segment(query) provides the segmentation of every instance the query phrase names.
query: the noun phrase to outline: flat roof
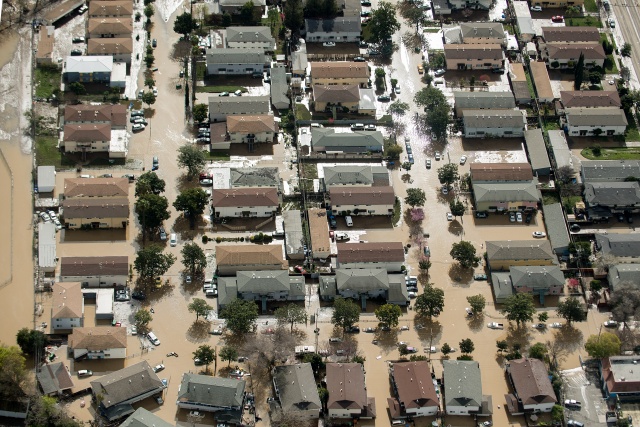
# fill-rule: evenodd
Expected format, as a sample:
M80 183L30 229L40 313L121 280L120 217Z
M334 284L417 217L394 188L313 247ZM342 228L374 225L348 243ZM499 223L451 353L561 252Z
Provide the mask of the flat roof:
M331 248L328 222L326 210L318 208L313 208L308 210L309 226L311 241L311 249L312 253L319 253L324 252L329 253L331 252Z
M39 239L38 246L38 257L39 267L46 269L55 268L57 264L56 239L56 226L52 223L38 223L38 230Z
M530 67L536 90L538 98L543 100L546 99L553 99L554 97L546 64L545 62L535 62L530 62Z
M525 138L526 146L530 161L535 175L541 172L544 174L548 174L551 166L549 158L541 129L533 129L525 131Z

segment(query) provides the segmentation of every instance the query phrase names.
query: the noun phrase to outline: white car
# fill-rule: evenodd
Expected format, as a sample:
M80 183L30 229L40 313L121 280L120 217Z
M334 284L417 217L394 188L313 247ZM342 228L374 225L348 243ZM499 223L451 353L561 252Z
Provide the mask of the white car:
M461 155L460 161L460 165L464 165L465 164L467 160L467 156L463 155L462 157Z
M536 231L532 233L532 236L535 238L542 238L546 237L546 233L540 231Z
M42 212L39 214L42 220L46 223L51 222L51 218L50 217L47 213L48 212Z
M47 211L47 213L49 216L51 220L59 219L57 213L51 210Z
M163 364L159 364L154 367L153 366L153 371L156 373L161 371L165 369L165 366Z
M141 123L136 123L132 125L132 131L136 132L137 131L141 131L145 129L145 125Z
M53 219L53 222L57 230L61 230L62 229L62 225L57 217Z
M155 86L152 90L152 91L155 97L156 96L157 98L158 94L158 91L156 87Z
M131 335L137 335L137 328L134 324L132 327L131 325L130 332L131 330Z
M555 328L557 329L562 328L562 324L558 322L555 322L550 325L551 328Z
M336 43L334 42L324 42L323 45L325 47L335 47L336 45Z
M523 221L522 213L518 212L516 214L516 219L518 223L522 223Z
M453 213L447 212L446 216L448 221L453 221L453 217L454 218L452 214Z
M395 92L396 94L400 94L401 93L401 89L399 85L398 84L395 88Z
M604 322L604 326L607 327L617 327L618 323L617 321L613 320L608 320Z
M531 6L531 11L538 12L542 12L542 7L538 5L534 5L536 6Z
M445 186L443 186L441 191L443 195L448 195L448 188Z

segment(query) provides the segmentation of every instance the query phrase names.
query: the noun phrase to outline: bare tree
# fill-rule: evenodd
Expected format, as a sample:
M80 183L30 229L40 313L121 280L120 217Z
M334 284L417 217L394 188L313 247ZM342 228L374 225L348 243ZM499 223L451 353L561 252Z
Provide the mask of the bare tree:
M271 413L271 426L276 427L310 427L311 420L307 416L303 411L296 409L291 408L285 409L280 408L275 411Z
M295 351L295 347L298 343L300 339L300 335L292 333L285 327L278 327L273 334L262 334L246 342L243 348L243 353L250 355L250 359L254 362L255 369L269 372L278 364L293 356Z
M636 285L630 282L621 282L612 294L609 302L612 307L613 318L619 322L625 322L628 320L638 318L640 317L640 289L637 288Z

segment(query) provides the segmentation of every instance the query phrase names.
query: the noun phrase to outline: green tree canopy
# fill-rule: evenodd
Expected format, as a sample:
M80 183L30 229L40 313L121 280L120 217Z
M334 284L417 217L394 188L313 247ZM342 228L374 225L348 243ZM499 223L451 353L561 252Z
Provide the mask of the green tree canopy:
M529 357L544 360L548 352L548 350L545 344L541 343L536 343L530 347L529 350Z
M424 190L417 188L408 188L407 191L407 195L405 199L405 203L406 203L412 207L419 207L423 206L426 201L426 196Z
M292 0L286 2L284 9L284 25L291 31L292 37L292 41L295 47L300 36L300 30L304 24L304 17L303 13L302 0Z
M188 188L190 189L183 190L177 197L173 204L173 205L176 210L184 212L189 218L192 229L193 228L197 217L203 213L209 199L206 193L200 188Z
M456 163L447 163L438 169L438 178L440 183L449 187L453 183L459 179L458 166Z
M136 258L134 261L134 267L141 279L146 280L157 276L161 276L167 272L170 267L174 264L176 258L172 253L164 254L162 248L157 245L153 244L138 250Z
M37 354L38 352L42 352L47 343L47 339L42 331L33 330L26 328L22 328L17 332L16 337L17 343L20 348L24 354L31 355Z
M239 298L229 303L220 313L221 318L226 319L227 326L234 334L244 334L249 332L254 328L258 315L258 307L254 301L246 301Z
M367 26L371 29L369 41L383 48L383 54L387 50L389 55L393 49L384 49L385 46L392 46L391 38L395 32L400 29L400 24L396 17L395 6L388 2L382 0L379 4L377 9L372 10L371 20Z
M585 54L581 53L577 63L574 70L574 90L580 90L585 75L584 70L585 72L584 61L584 55Z
M228 361L228 366L230 365L231 361L236 361L238 358L238 352L236 348L228 345L223 347L220 351L220 357L222 361Z
M497 350L500 352L504 352L508 350L508 342L505 340L500 340L496 341Z
M198 103L193 106L192 112L194 121L200 123L198 122L203 122L207 119L208 113L208 105L204 103Z
M603 332L598 335L590 335L585 345L585 349L591 358L600 359L620 354L621 346L621 342L618 336L609 332Z
M240 9L240 19L243 24L248 26L255 25L258 19L258 13L252 0L250 0L243 5Z
M464 214L466 209L464 204L458 199L454 199L456 200L451 200L449 203L450 210L453 216L456 217L462 217Z
M149 19L153 16L155 11L153 5L151 4L149 4L145 6L144 11L145 16Z
M469 296L466 298L468 303L469 303L470 307L474 314L477 314L482 313L486 305L486 301L485 297L481 294L476 294L478 295Z
M308 318L306 310L302 307L294 303L290 303L275 310L274 314L279 324L286 324L290 325L290 329L292 333L295 324L302 324L306 323Z
M442 351L443 356L447 357L452 351L452 349L448 343L444 343L441 348L441 353Z
M177 161L178 166L187 170L187 177L189 181L200 174L206 162L205 153L196 145L189 144L179 147Z
M213 307L208 304L204 299L198 298L194 298L188 306L188 312L196 314L196 322L200 316L206 318L213 309Z
M443 140L447 134L447 130L450 120L451 108L445 96L441 90L431 86L427 86L416 93L414 100L417 105L423 107L425 112L425 122L435 136L437 140Z
M308 353L303 356L303 363L310 363L314 373L317 373L325 368L325 363L321 355L317 353Z
M159 178L156 172L151 171L143 173L139 176L136 182L135 187L135 196L138 197L143 195L150 194L159 195L165 191L165 182L163 179Z
M142 98L142 102L143 102L149 106L147 107L149 107L155 103L156 99L156 97L153 92L144 92Z
M436 317L444 310L444 290L435 287L431 284L427 284L422 294L417 297L414 309L419 316L424 316L429 318Z
M395 144L387 144L385 147L385 156L389 158L391 160L398 160L403 152L404 151L401 145Z
M205 371L208 371L208 367L211 363L215 361L217 356L215 349L208 345L200 345L193 353L193 359L199 359L201 363L205 365Z
M134 320L135 320L137 326L142 328L146 328L148 325L153 319L152 315L149 310L148 310L144 308L139 308L136 312L134 316Z
M345 330L351 327L359 321L360 313L360 307L352 300L339 297L334 300L334 311L332 317L332 324Z
M469 354L473 352L475 348L475 346L473 342L470 338L465 338L467 339L463 339L459 342L460 350L463 354Z
M174 32L182 35L187 39L188 34L196 28L196 23L191 14L186 12L177 16L174 25Z
M574 297L570 297L558 303L557 311L558 315L566 320L569 325L572 321L580 322L587 320L587 314L582 304L579 300Z
M385 325L389 327L394 328L398 326L400 316L402 315L402 311L398 305L392 304L387 303L379 307L375 311L375 315L378 320Z
M392 103L391 103L388 108L388 112L391 114L399 116L403 116L409 109L410 108L408 104L404 102L400 101L396 101Z
M523 323L533 320L533 316L535 312L535 308L531 294L521 293L516 293L516 294L509 296L504 303L502 312L506 315L507 319L511 321L515 321L519 326Z
M144 236L149 232L155 230L162 225L164 221L170 218L169 207L167 198L163 196L149 193L138 196L135 205L135 212L142 227Z
M189 242L184 245L181 251L182 257L182 263L186 269L190 271L191 275L194 275L203 271L207 264L206 256L203 250L197 243L193 242Z
M25 359L19 347L13 346L0 345L0 386L0 395L6 400L17 395L22 395L27 391L26 388L29 376L25 366Z
M480 261L480 258L476 256L476 249L471 242L465 241L461 241L453 244L449 255L459 263L461 267L465 268L469 268L476 264Z

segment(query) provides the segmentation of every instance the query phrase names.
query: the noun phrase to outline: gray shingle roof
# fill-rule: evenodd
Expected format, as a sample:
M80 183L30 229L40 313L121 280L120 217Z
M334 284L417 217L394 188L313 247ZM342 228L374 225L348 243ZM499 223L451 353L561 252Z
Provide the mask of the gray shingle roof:
M218 299L217 297L218 308L223 307L229 304L233 301L238 298L237 281L236 277L218 277Z
M174 425L165 421L161 418L142 407L140 407L121 424L120 427L175 427Z
M276 66L271 68L271 81L270 85L271 101L274 106L279 109L288 108L290 103L289 97L287 95L289 87L287 81L286 72L286 68L282 66Z
M502 272L499 271L491 273L491 282L496 303L500 303L504 302L507 298L514 294L514 290L512 284L511 277L509 272Z
M486 246L487 256L489 261L508 260L554 260L555 258L549 241L531 240L508 240L504 241L487 241Z
M508 91L494 92L483 92L453 91L456 109L512 109L516 107L515 100L512 92Z
M634 160L606 160L602 161L598 160L593 161L587 160L581 161L581 173L585 182L625 181L627 177L635 177L640 178L640 161Z
M460 23L460 29L463 37L478 38L504 38L505 34L503 26L501 23L485 22L474 22L470 23Z
M360 17L339 17L334 19L305 19L305 25L306 31L311 33L324 32L328 33L357 32L361 32L361 22Z
M542 206L547 234L553 249L558 255L566 255L568 251L569 242L571 242L564 215L561 204L559 203L553 203L555 204L544 205Z
M107 409L128 400L155 390L159 392L164 388L160 379L153 371L147 361L143 361L103 376L95 380L90 382L94 395L102 394L103 398L101 405Z
M296 410L320 410L322 406L319 395L312 368L310 363L300 363L302 364L279 366L275 367L273 378L276 389L276 393L280 401L283 411Z
M267 167L254 168L230 168L230 179L231 187L272 187L279 188L280 182L277 168Z
M68 56L65 61L64 72L73 73L100 73L111 72L113 68L113 56Z
M373 185L373 174L370 166L344 165L340 165L336 166L330 166L324 167L324 180L325 186L336 185Z
M351 290L356 292L363 293L378 289L389 289L389 284L388 275L386 269L339 269L336 269L336 284L338 291L345 290Z
M36 376L44 394L47 395L55 393L60 393L65 390L71 389L74 385L68 370L62 362L47 364L42 366L37 373Z
M476 406L480 407L482 403L482 389L481 374L478 362L474 361L442 360L443 372L445 405L460 406Z
M526 287L536 289L548 289L552 286L562 286L565 280L561 269L557 266L512 266L510 269L511 280L514 287Z
M226 36L227 42L233 42L240 43L244 42L248 43L269 42L274 42L270 28L265 26L253 27L242 27L227 27L226 32Z
M613 233L609 234L595 234L596 244L599 250L601 250L604 255L611 255L615 257L640 257L640 234L636 233L626 234Z
M600 35L598 29L595 27L573 27L564 26L560 27L542 27L543 37L547 43L552 42L593 42L600 43Z
M312 138L312 145L324 147L367 147L372 146L383 147L384 139L380 131L371 132L361 131L336 133L332 128L312 128L311 132Z
M263 49L259 48L218 48L207 50L206 60L208 64L259 64L265 62L265 55Z
M601 107L595 108L576 107L572 108L566 108L565 112L568 124L571 126L626 126L628 123L624 112L622 109L614 107Z
M565 166L569 166L573 168L573 162L572 155L570 150L563 130L548 130L548 136L549 142L552 148L553 154L553 158L555 159L556 167L559 168Z
M565 108L576 107L610 107L621 108L621 101L617 91L613 90L607 91L560 91L562 104Z
M465 127L480 128L485 128L498 127L502 128L509 127L520 127L524 128L525 122L524 116L520 110L499 110L477 109L465 109L463 112L463 118Z
M474 183L473 188L476 202L511 202L515 201L534 202L540 200L540 193L535 183L531 182L507 182L485 183Z
M220 97L216 95L209 97L209 111L210 115L219 114L229 115L236 114L264 114L269 113L270 109L269 108L270 100L269 96L262 96Z
M640 264L620 264L609 267L608 277L607 275L608 280L611 290L615 292L617 286L624 282L630 282L636 284L640 283Z
M179 393L177 399L178 403L193 403L222 408L241 408L244 401L245 381L231 378L212 377L210 376L185 373L182 379Z
M528 154L534 173L538 172L547 172L551 166L541 129L534 129L525 131L525 141Z
M585 202L591 207L600 205L612 207L614 206L627 207L631 206L640 207L640 185L636 182L593 182L585 184L584 195Z
M504 54L501 45L497 44L444 44L444 50L447 60L466 59L470 58L492 60L496 61L504 59Z
M238 271L236 275L237 292L242 293L250 293L264 295L275 292L288 292L290 296L304 294L304 277L300 276L289 276L287 270L276 270L270 271Z

